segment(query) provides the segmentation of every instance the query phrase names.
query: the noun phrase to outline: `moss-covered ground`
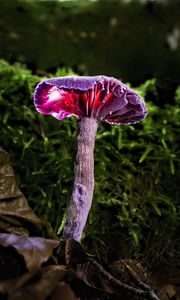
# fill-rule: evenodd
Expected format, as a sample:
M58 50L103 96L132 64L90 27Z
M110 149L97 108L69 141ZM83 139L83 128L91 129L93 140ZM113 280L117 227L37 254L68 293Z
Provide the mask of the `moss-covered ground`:
M149 113L147 118L141 123L131 126L111 126L102 122L98 131L95 150L95 193L92 207L82 242L88 249L107 260L114 260L121 256L127 255L140 258L150 265L171 264L171 268L178 267L180 254L178 233L179 229L179 186L180 172L178 168L179 160L178 140L179 136L179 114L180 88L167 90L168 97L163 97L162 92L156 80L152 79L147 81L136 89L145 99ZM29 201L30 205L41 218L50 222L55 233L61 234L64 220L71 193L73 181L73 161L75 156L76 148L77 120L72 118L59 122L52 117L40 115L36 112L33 102L33 93L35 85L42 80L43 76L32 75L31 71L19 64L10 65L7 61L0 60L0 146L9 152L18 180L21 189ZM54 76L68 75L73 72L69 69L58 69Z

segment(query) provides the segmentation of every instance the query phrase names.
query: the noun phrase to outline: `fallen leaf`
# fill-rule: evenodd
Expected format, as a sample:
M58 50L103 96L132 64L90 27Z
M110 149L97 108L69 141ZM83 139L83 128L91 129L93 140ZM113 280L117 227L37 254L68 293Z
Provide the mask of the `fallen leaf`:
M169 283L169 284L164 285L160 293L159 294L161 300L172 300L177 298L174 298L176 294L176 291L175 286Z
M0 282L0 292L4 297L8 296L8 300L42 300L48 299L55 300L78 300L75 294L71 288L69 283L73 279L74 275L74 271L66 268L65 266L54 265L44 268L39 268L30 272L25 273L21 276L15 280L12 280Z
M40 220L29 206L27 200L21 192L17 185L16 180L13 169L10 162L8 153L1 148L0 149L0 232L6 232L13 233L26 236L41 236L49 238L55 238L52 233L52 230L49 224L45 223Z
M16 249L19 254L22 255L25 261L26 266L28 270L32 270L34 268L40 267L43 263L47 261L50 256L51 256L54 249L55 248L59 245L59 241L57 240L46 239L38 237L31 237L19 236L13 233L11 234L4 233L0 233L0 245L4 247L12 246L12 247Z

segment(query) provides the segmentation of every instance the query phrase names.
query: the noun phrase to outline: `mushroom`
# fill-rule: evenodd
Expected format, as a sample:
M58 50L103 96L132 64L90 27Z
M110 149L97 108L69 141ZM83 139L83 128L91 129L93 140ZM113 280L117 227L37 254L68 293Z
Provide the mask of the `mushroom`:
M73 115L79 119L79 133L77 139L77 152L74 169L74 185L70 205L64 227L63 232L63 240L71 239L80 241L92 202L94 186L94 153L95 139L98 126L100 120L104 121L110 124L126 125L135 123L144 119L148 113L144 102L139 95L127 86L118 80L112 77L102 76L66 76L59 78L53 78L45 80L38 84L35 90L34 97L34 101L37 111L43 114L51 115L57 119L62 120Z

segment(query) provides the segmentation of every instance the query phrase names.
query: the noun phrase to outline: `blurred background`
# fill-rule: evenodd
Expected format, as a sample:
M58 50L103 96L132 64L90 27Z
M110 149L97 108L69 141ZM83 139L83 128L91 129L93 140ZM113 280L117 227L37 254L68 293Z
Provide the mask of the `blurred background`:
M71 118L60 122L53 118L38 114L33 105L33 94L36 84L46 77L70 75L95 75L102 74L117 77L137 90L146 101L149 114L143 122L131 126L111 126L101 123L98 131L95 150L95 191L93 204L82 242L88 250L107 261L111 261L127 256L138 258L157 269L160 265L166 268L166 274L174 270L177 278L180 267L180 222L179 184L180 176L180 152L179 148L180 120L180 1L176 0L55 0L48 1L38 0L0 0L0 146L10 153L10 157L15 170L19 186L29 201L30 205L43 220L50 222L55 233L61 235L73 183L73 163L76 151L77 119Z
M44 71L54 71L58 67L67 66L80 73L112 75L136 85L149 78L155 77L163 80L167 80L169 85L169 79L177 84L180 77L180 0L71 0L51 0L47 1L39 0L12 0L10 1L0 0L0 57L4 58L11 62L17 61L27 64L29 68L35 71L39 70Z

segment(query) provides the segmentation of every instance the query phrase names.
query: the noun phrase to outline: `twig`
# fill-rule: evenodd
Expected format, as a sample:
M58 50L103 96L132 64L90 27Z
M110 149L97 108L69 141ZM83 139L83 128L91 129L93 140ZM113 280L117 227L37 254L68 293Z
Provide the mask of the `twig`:
M104 278L105 278L112 283L111 284L117 288L126 290L127 291L130 293L142 298L152 300L160 300L155 294L153 290L148 286L141 282L142 281L137 280L139 285L139 281L143 289L139 289L130 286L117 279L103 268L98 262L91 258L88 258L89 261L94 265ZM133 271L136 278L136 279L138 278L136 273Z

